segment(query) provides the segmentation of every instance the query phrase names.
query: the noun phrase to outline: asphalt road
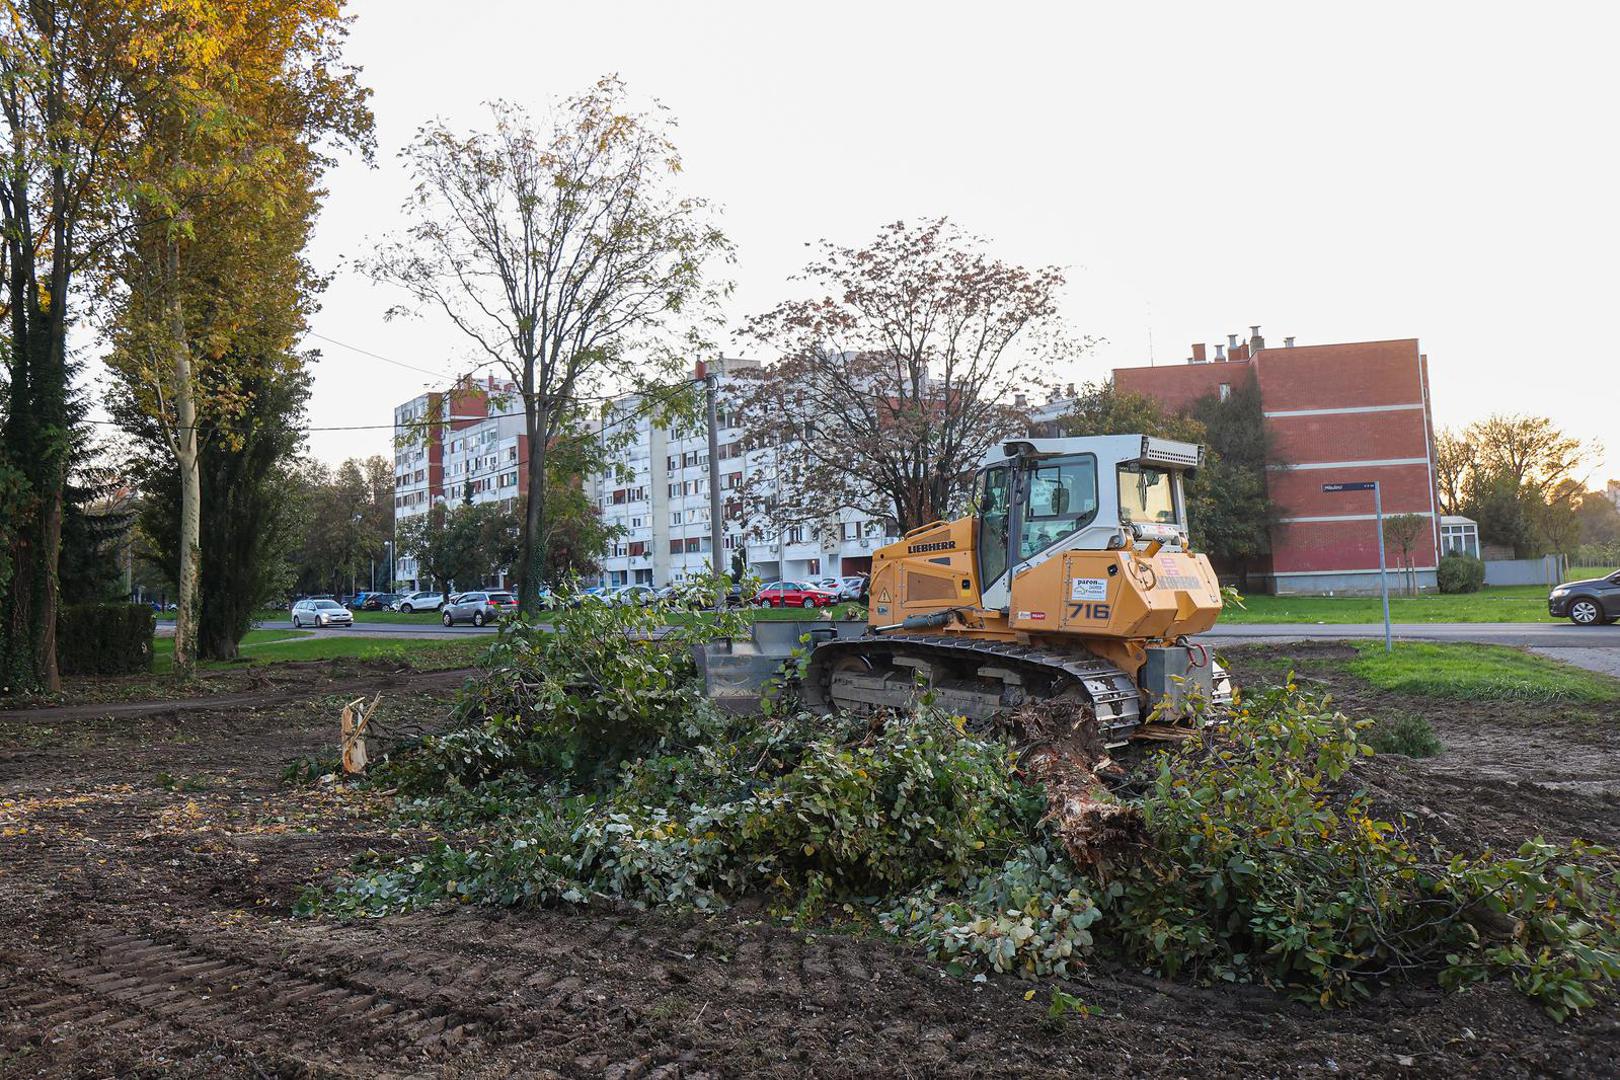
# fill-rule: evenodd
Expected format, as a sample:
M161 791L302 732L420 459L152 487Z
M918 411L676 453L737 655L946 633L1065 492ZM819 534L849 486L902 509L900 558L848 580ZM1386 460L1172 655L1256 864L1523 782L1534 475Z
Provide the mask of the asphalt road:
M1602 627L1578 627L1570 623L1462 623L1394 624L1393 632L1396 639L1450 642L1470 642L1542 648L1571 648L1620 649L1620 624ZM1383 637L1383 624L1224 624L1202 637L1215 645L1261 641L1375 639ZM320 635L437 639L494 633L494 627L477 628L466 624L447 628L440 624L360 623L349 629L313 630ZM259 625L273 629L287 624L269 620Z
M1392 624L1393 635L1400 640L1483 643L1544 648L1620 648L1620 624L1601 627L1579 627L1567 622L1549 623L1466 623ZM1382 623L1369 624L1221 624L1204 638L1222 644L1257 640L1329 640L1382 638L1384 630Z
M1398 640L1483 643L1522 647L1584 668L1620 677L1620 624L1601 627L1579 627L1567 622L1539 623L1460 623L1394 624L1393 633ZM1284 643L1314 640L1379 639L1383 636L1383 624L1225 624L1200 639L1215 646L1263 643ZM362 636L380 638L441 640L494 634L494 627L477 628L467 624L448 628L436 623L360 623L349 629L316 629L311 632L319 636ZM259 624L267 629L291 625L278 620ZM172 625L159 625L159 633L172 633Z

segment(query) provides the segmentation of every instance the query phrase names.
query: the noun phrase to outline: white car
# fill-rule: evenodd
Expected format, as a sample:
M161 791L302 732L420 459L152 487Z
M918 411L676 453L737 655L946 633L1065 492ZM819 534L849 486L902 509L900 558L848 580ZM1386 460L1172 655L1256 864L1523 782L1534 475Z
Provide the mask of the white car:
M294 604L291 613L291 624L296 630L305 626L327 627L332 626L353 627L353 614L336 601L329 599L318 600L303 600Z
M416 612L434 612L440 610L444 602L443 593L431 591L419 591L404 595L392 605L393 610L408 614Z

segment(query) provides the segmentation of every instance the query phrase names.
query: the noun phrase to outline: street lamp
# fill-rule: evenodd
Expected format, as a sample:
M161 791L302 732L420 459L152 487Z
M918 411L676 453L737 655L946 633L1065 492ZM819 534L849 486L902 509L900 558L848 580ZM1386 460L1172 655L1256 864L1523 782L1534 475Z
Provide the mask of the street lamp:
M386 591L390 592L394 591L395 571L393 556L393 540L385 540L385 550L386 548L388 574L387 579L387 587Z

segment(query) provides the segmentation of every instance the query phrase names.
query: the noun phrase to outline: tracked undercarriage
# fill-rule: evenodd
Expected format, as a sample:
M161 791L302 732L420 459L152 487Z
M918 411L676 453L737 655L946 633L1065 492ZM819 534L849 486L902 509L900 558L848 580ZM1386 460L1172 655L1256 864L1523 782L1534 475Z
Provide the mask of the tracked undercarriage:
M956 636L886 636L872 634L818 644L802 679L801 694L806 705L865 713L908 706L924 687L942 708L973 720L986 721L1003 711L1034 702L1053 700L1088 704L1096 715L1099 732L1110 745L1125 741L1141 724L1152 707L1130 674L1085 650L1069 647L1061 654L1015 643L989 642ZM1230 681L1219 665L1207 659L1209 684L1202 692L1217 704L1231 701Z

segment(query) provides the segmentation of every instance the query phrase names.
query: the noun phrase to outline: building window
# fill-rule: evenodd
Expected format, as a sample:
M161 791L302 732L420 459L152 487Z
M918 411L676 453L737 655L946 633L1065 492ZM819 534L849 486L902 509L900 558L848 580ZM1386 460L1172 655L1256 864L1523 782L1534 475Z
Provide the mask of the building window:
M1228 400L1231 394L1231 386L1227 383L1221 383L1218 388L1219 400L1224 402Z
M675 511L671 513L671 524L677 526L681 525L683 522L683 515L681 511Z
M803 526L796 525L789 528L787 535L788 543L801 544L805 542L805 530Z
M683 553L683 541L678 538L670 539L670 553L678 555Z

